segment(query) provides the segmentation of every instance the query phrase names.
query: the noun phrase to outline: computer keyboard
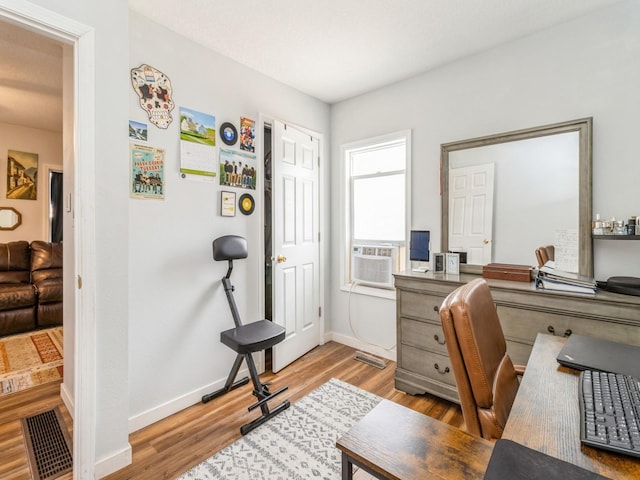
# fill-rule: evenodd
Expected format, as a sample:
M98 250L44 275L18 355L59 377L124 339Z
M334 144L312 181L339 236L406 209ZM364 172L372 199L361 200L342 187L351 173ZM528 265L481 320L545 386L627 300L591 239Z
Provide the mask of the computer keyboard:
M631 376L590 370L586 370L580 373L580 436L583 444L633 456L640 457L640 387L639 380Z

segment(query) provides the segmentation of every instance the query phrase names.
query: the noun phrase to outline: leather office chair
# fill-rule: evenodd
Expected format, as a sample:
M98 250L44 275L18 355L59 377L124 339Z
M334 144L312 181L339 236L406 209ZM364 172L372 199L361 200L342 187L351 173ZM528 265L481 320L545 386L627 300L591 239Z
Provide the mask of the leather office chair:
M543 266L547 261L553 261L555 256L555 247L552 245L548 245L546 246L542 246L535 250L535 254L538 262L539 267Z
M447 348L455 377L466 429L469 433L488 439L500 439L519 386L519 380L516 376L524 374L524 366L515 367L506 351L506 342L488 285L484 279L479 278L460 287L448 295L439 311Z
M257 397L258 401L247 408L251 411L260 406L262 415L251 422L241 427L241 434L244 435L277 414L290 407L290 402L286 400L273 410L269 409L267 402L287 389L289 387L284 387L274 392L269 392L269 383L262 383L251 354L271 347L284 340L286 332L284 327L265 319L243 325L233 296L234 287L231 283L230 277L233 269L233 260L246 258L248 254L246 238L234 235L227 235L213 241L213 258L217 261L228 261L228 270L222 281L234 322L235 328L221 332L220 337L221 342L236 352L237 356L223 388L202 397L202 402L205 403L249 382L249 378L245 377L236 382L235 380L243 360L245 360L254 386L253 394Z

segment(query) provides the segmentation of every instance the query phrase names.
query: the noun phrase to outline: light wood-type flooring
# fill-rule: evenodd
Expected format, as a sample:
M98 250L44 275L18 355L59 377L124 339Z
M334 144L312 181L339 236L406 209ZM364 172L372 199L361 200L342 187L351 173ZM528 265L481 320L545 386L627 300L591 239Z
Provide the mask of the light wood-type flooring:
M143 480L173 479L240 437L240 426L250 421L258 415L258 411L247 412L247 408L256 399L250 394L253 387L249 384L230 392L206 404L199 403L129 435L133 451L133 464L105 478L109 480ZM274 406L287 397L292 403L331 378L337 378L368 391L457 427L462 427L463 419L459 406L430 395L408 395L394 389L395 362L391 362L382 370L353 359L356 350L338 343L330 342L316 348L277 374L266 373L261 376L262 380L272 382L272 392L283 386L289 386L288 390L270 402ZM0 398L0 479L30 479L30 474L19 419L59 406L69 427L72 421L59 396L59 382L46 385ZM69 474L59 478L63 480L72 480Z

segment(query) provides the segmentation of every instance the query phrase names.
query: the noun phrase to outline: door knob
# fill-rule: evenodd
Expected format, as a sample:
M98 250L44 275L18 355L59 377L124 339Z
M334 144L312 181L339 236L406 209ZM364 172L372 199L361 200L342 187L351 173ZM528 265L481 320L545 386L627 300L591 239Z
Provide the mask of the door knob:
M287 261L286 257L282 255L278 255L276 259L277 263L283 263Z
M489 240L488 239L484 239L483 242L485 245L489 244Z

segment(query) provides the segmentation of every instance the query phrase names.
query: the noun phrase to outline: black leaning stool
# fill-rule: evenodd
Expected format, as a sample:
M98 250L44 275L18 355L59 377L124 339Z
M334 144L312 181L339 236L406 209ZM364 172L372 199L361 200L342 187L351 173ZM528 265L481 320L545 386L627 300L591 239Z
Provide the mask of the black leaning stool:
M235 235L229 235L220 237L213 241L213 257L215 261L228 260L228 270L222 282L236 327L220 333L221 342L236 352L237 356L224 386L221 390L202 396L202 402L205 403L249 382L248 376L234 383L243 360L246 361L254 387L253 394L258 398L257 402L248 407L249 412L260 406L262 415L251 422L240 428L242 436L289 407L291 403L287 400L270 412L267 402L289 388L284 387L274 392L269 391L269 383L261 383L252 355L253 352L261 351L271 347L282 341L285 337L285 328L265 319L245 325L242 324L233 295L234 287L231 283L230 277L233 269L233 260L246 258L248 254L246 238Z

